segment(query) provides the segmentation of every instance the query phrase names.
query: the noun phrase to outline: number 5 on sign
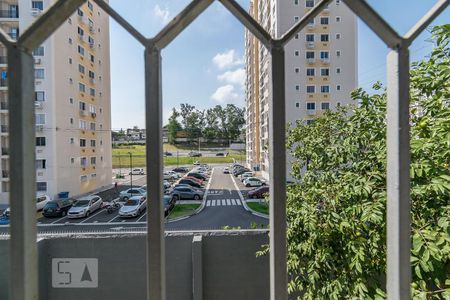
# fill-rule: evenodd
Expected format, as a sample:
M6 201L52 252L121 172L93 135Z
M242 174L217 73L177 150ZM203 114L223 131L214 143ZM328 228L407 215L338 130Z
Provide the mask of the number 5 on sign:
M92 258L54 258L52 261L52 288L98 288L98 259Z

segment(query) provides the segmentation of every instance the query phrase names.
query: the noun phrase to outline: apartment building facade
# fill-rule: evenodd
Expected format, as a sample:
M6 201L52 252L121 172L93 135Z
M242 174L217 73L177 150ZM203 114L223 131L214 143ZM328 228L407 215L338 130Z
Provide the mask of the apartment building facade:
M70 196L82 195L110 184L112 180L111 135L110 61L109 52L109 17L94 3L89 1L73 14L55 33L33 52L35 63L35 99L29 99L35 102L36 130L36 170L37 194L46 194L53 198L61 192L69 192ZM0 46L0 130L1 164L0 204L8 203L9 196L9 170L15 167L9 164L9 137L8 128L9 118L15 117L9 115L8 106L15 104L8 102L6 47ZM0 5L0 25L14 40L56 0L33 1L29 0L1 0Z
M357 18L341 0L334 0L285 47L286 117L288 123L294 125L299 119L308 124L328 110L351 102L350 93L357 85ZM269 166L268 143L269 142L268 101L271 96L271 77L270 52L247 31L246 36L246 66L247 70L246 91L246 125L247 163L252 169L261 170L263 176L268 178ZM251 15L269 32L274 36L278 38L303 17L315 4L315 0L252 0L250 8ZM288 153L288 163L290 158Z

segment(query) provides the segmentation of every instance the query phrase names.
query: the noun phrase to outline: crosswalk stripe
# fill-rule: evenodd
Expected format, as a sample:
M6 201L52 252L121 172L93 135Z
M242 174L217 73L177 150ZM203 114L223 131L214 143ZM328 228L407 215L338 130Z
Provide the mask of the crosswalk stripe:
M222 206L223 206L227 205L225 203L227 202L223 199L220 201L222 202Z
M239 200L241 199L236 199L237 206L238 205L242 205L241 201Z
M227 205L230 206L231 205L230 200L231 199L227 199Z
M212 206L216 206L216 200L212 200Z
M233 206L236 205L235 199L231 199L231 202Z

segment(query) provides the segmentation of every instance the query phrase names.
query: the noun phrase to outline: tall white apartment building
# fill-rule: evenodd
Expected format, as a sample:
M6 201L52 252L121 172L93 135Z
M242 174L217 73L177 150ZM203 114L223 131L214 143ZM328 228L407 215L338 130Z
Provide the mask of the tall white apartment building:
M70 196L81 195L110 184L112 180L110 74L109 27L108 15L92 2L88 1L69 18L55 33L33 52L35 63L35 99L29 99L35 103L36 125L36 166L37 194L47 194L51 197L57 197L60 192L69 192ZM9 140L8 125L9 119L14 117L9 114L8 107L15 104L8 101L7 74L7 49L0 45L0 139L1 153L0 204L7 204L9 196L9 172L14 166L9 164ZM0 25L14 40L56 0L34 1L30 0L0 0Z
M295 125L297 120L303 120L308 124L325 111L350 102L350 92L357 87L357 18L341 0L334 0L285 47L286 116L287 122ZM246 66L247 70L246 91L246 127L247 163L251 168L261 170L264 177L268 177L269 166L268 145L269 139L268 116L268 101L272 95L271 90L271 75L270 54L265 47L261 44L247 30L246 35ZM250 13L264 28L274 36L278 38L294 25L306 13L315 5L315 0L251 0Z

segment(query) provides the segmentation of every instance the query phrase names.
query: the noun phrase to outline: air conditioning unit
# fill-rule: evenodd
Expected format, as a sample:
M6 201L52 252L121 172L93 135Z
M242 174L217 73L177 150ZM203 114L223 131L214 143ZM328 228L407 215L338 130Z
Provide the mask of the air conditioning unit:
M36 125L36 131L42 132L44 129L44 125Z
M308 58L307 60L308 64L314 64L315 63L315 59L313 58Z
M310 41L306 43L308 44L306 45L308 49L311 49L315 47L315 46L314 42Z
M322 59L321 58L321 62L324 64L329 64L330 62L330 60L326 58Z
M39 58L35 58L34 61L35 64L41 64L41 59Z
M36 8L32 8L30 11L30 13L31 15L37 17L35 16L39 16L42 12L40 9Z

